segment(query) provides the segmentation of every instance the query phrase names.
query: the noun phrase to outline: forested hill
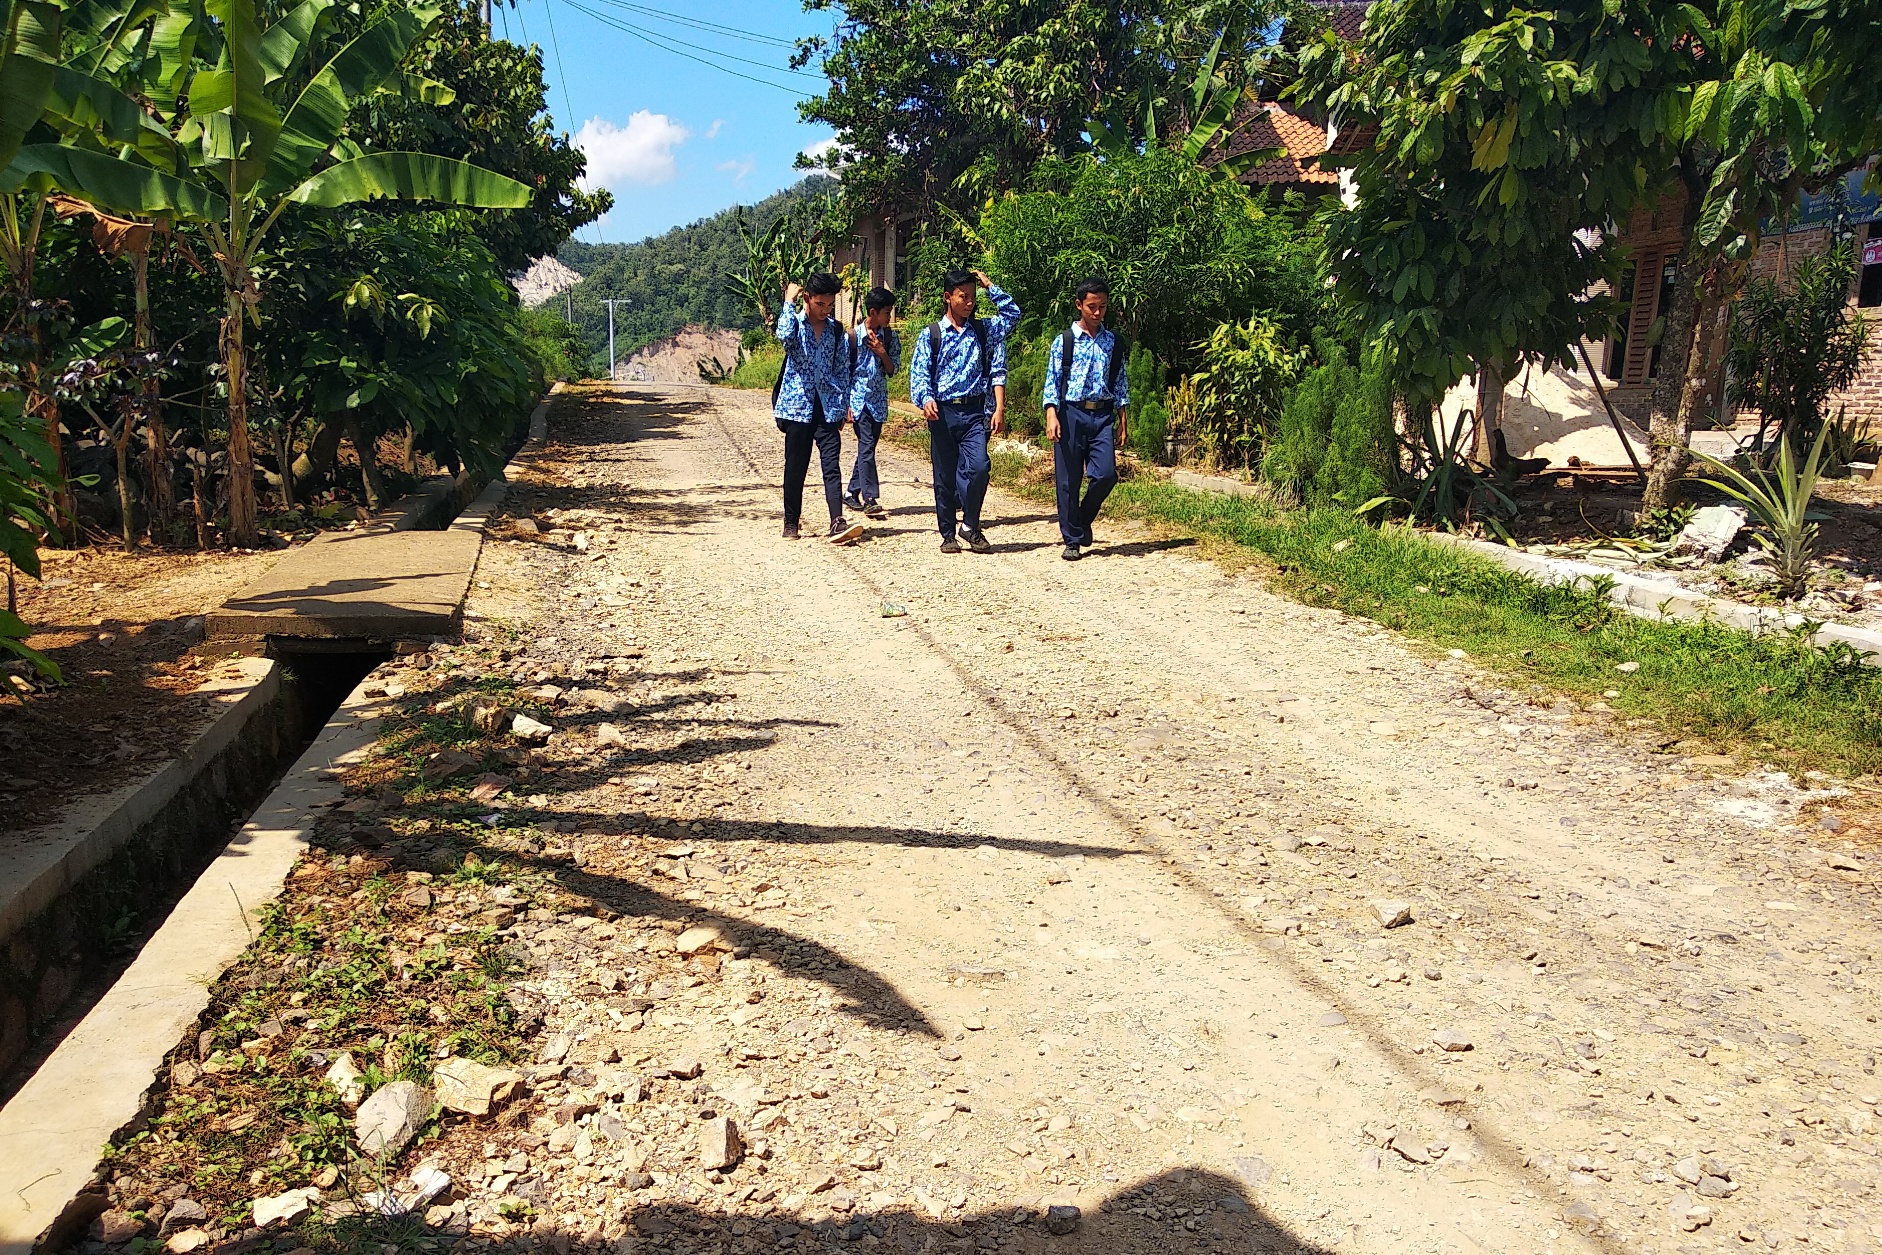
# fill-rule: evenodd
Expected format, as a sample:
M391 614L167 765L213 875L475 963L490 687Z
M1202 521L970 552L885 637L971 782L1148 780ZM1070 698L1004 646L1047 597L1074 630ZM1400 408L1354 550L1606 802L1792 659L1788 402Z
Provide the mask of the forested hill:
M726 272L741 265L745 255L736 224L736 207L634 244L586 244L571 239L560 250L557 257L584 277L573 290L574 317L589 344L605 355L607 344L607 311L602 299L621 298L630 303L616 306L616 350L618 358L645 344L674 334L687 324L737 328L752 325L751 312L723 291ZM835 181L823 176L814 176L744 209L753 231L761 231L795 203L834 188Z

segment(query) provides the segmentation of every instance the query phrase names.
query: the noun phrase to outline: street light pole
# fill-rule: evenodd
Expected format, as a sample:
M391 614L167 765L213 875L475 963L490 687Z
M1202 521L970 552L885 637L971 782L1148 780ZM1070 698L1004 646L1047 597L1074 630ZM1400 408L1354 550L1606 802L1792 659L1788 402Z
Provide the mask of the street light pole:
M616 374L615 359L615 313L614 308L619 298L610 298L602 300L609 310L609 378L611 383L615 381Z

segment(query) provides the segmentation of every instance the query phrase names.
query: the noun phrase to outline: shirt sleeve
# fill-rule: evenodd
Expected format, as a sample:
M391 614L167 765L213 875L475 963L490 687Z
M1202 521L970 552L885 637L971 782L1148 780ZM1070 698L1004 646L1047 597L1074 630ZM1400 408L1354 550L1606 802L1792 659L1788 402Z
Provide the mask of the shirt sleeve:
M1127 359L1119 364L1114 402L1115 406L1120 409L1129 407L1128 364ZM1113 352L1121 353L1125 352L1125 346L1113 331Z
M1058 380L1064 344L1064 337L1062 333L1053 337L1046 362L1042 404L1042 408L1062 408L1063 400L1060 394Z
M1022 311L1016 300L1003 289L996 285L988 285L988 294L996 309L996 317L991 320L996 338L1003 341L1014 332L1020 322Z
M925 328L917 336L910 367L909 389L911 402L918 408L923 407L931 397L929 389L929 372L928 367L930 338Z
M1008 359L1006 338L996 322L990 335L988 373L988 384L1002 386L1006 385Z
M848 351L848 333L833 319L828 329L832 339L832 382L845 407L848 409L853 378Z
M795 338L802 316L794 304L786 301L781 309L775 325L775 336L781 342L788 344Z
M898 332L891 328L886 330L884 340L888 358L888 367L885 373L885 378L896 374L901 368L901 343Z

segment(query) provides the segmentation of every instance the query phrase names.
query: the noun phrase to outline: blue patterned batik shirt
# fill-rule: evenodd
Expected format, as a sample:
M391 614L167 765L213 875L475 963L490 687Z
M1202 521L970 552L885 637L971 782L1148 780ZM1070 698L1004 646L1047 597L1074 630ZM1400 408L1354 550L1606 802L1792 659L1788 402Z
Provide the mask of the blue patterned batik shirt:
M1053 337L1047 361L1043 397L1043 407L1059 408L1067 401L1113 400L1117 408L1127 408L1129 404L1127 375L1120 361L1116 379L1116 395L1112 396L1107 384L1110 354L1117 350L1116 337L1110 329L1101 326L1096 335L1087 334L1080 323L1072 326L1073 358L1066 383L1067 396L1062 398L1058 392L1063 349L1063 335Z
M859 326L849 333L856 342L855 365L850 394L850 409L856 418L862 418L866 413L876 421L885 420L888 410L888 378L900 369L902 359L899 335L893 328L884 328L879 334L887 353L889 363L887 372L867 345L867 327Z
M773 416L784 421L810 423L814 418L812 397L820 398L825 422L842 423L848 407L849 369L843 330L834 318L827 319L822 335L814 335L805 316L794 304L786 303L777 320L776 337L785 347L785 358Z
M945 315L938 324L941 329L940 353L934 388L930 386L930 328L924 327L919 330L910 368L910 400L919 408L928 400L951 401L988 392L989 386L1006 384L1007 356L1006 340L1020 322L1021 310L1017 302L998 285L989 285L987 292L997 311L994 317L982 320L987 337L989 362L986 376L983 380L978 342L969 324L957 328Z

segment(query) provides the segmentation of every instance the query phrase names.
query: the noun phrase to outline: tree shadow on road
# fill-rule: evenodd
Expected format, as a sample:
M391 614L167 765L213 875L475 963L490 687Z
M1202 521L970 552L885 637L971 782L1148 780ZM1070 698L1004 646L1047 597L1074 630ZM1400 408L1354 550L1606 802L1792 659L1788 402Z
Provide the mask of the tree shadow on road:
M518 1180L505 1197L512 1221L471 1220L471 1212L495 1212L488 1204L461 1205L429 1226L414 1216L397 1219L354 1217L328 1225L313 1250L366 1252L385 1242L407 1250L420 1243L453 1243L473 1231L496 1241L495 1249L566 1252L718 1252L735 1255L777 1250L838 1251L854 1247L911 1253L1003 1252L1015 1255L1331 1255L1332 1246L1297 1232L1265 1209L1249 1185L1210 1170L1178 1168L1127 1184L1013 1186L984 1165L946 1166L915 1172L912 1188L889 1188L876 1174L838 1166L833 1185L814 1194L780 1193L767 1160L749 1152L733 1169L637 1191L618 1184L601 1217L556 1216L536 1207L527 1195L549 1193L536 1177ZM630 1175L609 1163L616 1152L600 1141L590 1171L614 1181ZM986 1197L989 1185L1013 1201L966 1206L974 1196ZM1253 1156L1245 1162L1258 1178L1267 1168Z

